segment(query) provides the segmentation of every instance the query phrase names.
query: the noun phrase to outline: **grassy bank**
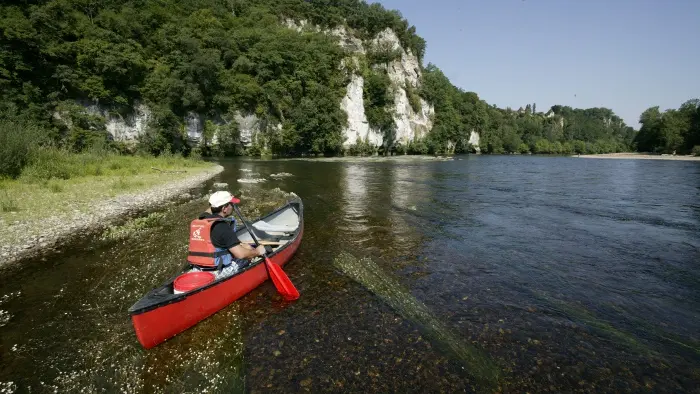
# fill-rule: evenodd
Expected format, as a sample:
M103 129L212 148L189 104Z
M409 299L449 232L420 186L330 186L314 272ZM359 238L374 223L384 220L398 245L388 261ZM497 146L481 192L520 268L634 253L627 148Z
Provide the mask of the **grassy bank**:
M0 178L0 245L5 260L13 260L34 253L33 249L57 246L59 241L117 217L135 207L153 206L172 197L176 186L203 179L216 171L216 165L202 160L170 155L155 157L151 156L123 155L107 150L94 149L78 154L55 148L36 148L18 176Z
M137 191L178 179L201 170L211 168L212 164L200 160L188 159L177 156L150 157L146 156L127 156L106 152L93 152L73 154L58 149L49 148L39 151L35 160L28 166L23 169L21 175L15 179L5 178L0 181L0 218L4 221L33 219L75 210L99 209L101 204L108 204L109 199L119 194Z

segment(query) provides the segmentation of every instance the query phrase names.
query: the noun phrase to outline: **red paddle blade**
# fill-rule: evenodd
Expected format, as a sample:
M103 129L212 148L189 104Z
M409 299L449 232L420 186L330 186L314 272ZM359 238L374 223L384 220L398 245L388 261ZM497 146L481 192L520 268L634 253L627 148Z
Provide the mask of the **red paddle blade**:
M272 263L266 256L265 261L271 278L278 292L282 295L285 300L290 301L298 299L300 295L296 288L286 274L279 265Z

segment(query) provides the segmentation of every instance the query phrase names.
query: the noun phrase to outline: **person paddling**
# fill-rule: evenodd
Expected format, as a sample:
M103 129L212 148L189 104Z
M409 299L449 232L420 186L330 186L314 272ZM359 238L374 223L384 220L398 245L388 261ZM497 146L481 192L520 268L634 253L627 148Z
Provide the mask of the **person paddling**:
M261 245L255 248L247 244L241 243L235 233L235 220L232 216L234 209L233 205L241 202L227 191L217 191L209 197L210 208L199 215L198 219L193 220L190 225L190 235L188 261L193 265L203 270L219 270L219 276L228 276L249 265L251 259L265 254L265 248Z

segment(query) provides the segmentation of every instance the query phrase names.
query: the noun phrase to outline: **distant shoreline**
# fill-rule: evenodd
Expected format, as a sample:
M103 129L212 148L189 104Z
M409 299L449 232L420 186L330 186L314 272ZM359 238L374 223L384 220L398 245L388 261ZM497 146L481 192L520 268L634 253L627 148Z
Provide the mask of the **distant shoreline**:
M682 155L672 155L668 154L660 155L637 153L610 153L608 154L598 154L576 155L572 155L572 157L581 158L608 159L639 159L662 160L698 161L700 161L700 156Z

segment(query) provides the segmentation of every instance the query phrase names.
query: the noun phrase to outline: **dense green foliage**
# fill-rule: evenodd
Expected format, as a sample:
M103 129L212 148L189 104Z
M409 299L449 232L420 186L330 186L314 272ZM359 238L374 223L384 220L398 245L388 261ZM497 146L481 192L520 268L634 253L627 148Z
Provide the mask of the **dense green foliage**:
M370 127L383 130L393 127L393 119L390 111L393 105L394 99L389 90L391 82L388 76L385 72L380 72L373 71L369 72L364 82L363 103L364 101L365 111Z
M353 35L367 41L389 27L396 33L402 45L422 60L426 43L398 12L358 0L50 0L23 1L15 0L0 4L0 118L23 125L26 131L0 136L0 159L14 163L2 166L2 174L15 177L26 163L18 158L30 156L23 141L39 141L77 152L109 140L103 113L85 110L90 105L108 109L115 117L129 114L137 103L143 103L152 111L146 134L140 137L139 150L151 154L172 153L215 155L242 155L237 115L254 114L263 133L255 136L247 154L303 155L301 154L341 154L347 115L339 106L352 72L364 76L364 107L370 126L384 134L383 152L408 153L445 153L473 151L469 141L472 130L479 133L481 150L488 153L601 153L635 149L635 143L641 150L690 152L698 141L697 101L663 114L652 108L642 115L643 130L638 135L608 108L575 109L556 105L545 113L537 111L534 104L517 111L496 108L472 93L456 88L434 64L426 66L421 87L393 86L384 66L402 54L393 47L366 45L366 55L348 54L332 36L306 28L301 33L287 27L288 21L307 20L311 25L329 29L342 24ZM435 106L434 128L424 139L412 141L408 146L392 145L395 128L392 115L395 89L403 87L414 112L422 111L421 97ZM183 118L196 113L203 119L203 140L195 147L186 135ZM349 153L368 154L374 149L361 140ZM112 147L124 152L129 147L112 143ZM0 132L13 133L4 125Z
M40 136L40 131L34 126L30 124L14 122L7 120L0 119L0 177L4 177L17 178L21 173L24 167L29 163L32 156L36 140Z
M677 109L670 109L661 114L658 106L649 108L642 113L639 120L642 126L635 140L637 146L640 151L663 153L695 154L700 156L700 99L693 99L685 102Z
M89 117L77 102L104 105L116 113L128 113L136 101L145 103L153 111L149 132L140 140L144 150L157 154L167 150L189 153L190 147L183 129L183 117L191 112L235 126L234 113L251 113L258 116L267 129L264 138L256 141L256 150L288 154L314 153L331 154L340 152L342 141L341 131L347 116L338 106L349 77L340 66L345 53L332 38L322 33L308 32L300 34L284 26L284 19L306 20L324 27L345 23L359 36L369 38L387 28L393 28L405 46L422 58L426 44L398 13L355 0L314 1L174 0L49 0L33 2L15 1L0 5L0 112L6 116L28 117L50 131L54 140L79 152L95 137L106 138L104 122L71 122L64 119ZM216 154L228 154L241 151L230 143L238 136L228 130L224 134L225 148L216 148ZM374 54L380 62L397 54L381 52L381 47ZM202 148L205 153L211 153L211 137ZM60 107L61 122L50 115Z
M472 131L478 132L480 136L479 146L488 153L546 153L559 154L582 153L605 153L629 150L635 134L634 130L626 125L612 110L604 108L578 109L562 106L554 106L546 113L536 112L536 104L517 111L496 108L479 99L476 93L463 91L455 87L435 65L429 64L424 73L421 95L434 104L436 114L434 127L427 140L428 150L434 152L461 152L473 150L468 141Z
M377 3L368 4L364 1L354 0L267 0L254 2L258 4L263 3L273 8L279 15L308 20L312 23L324 27L333 27L344 24L355 30L355 35L362 39L371 39L383 30L390 28L396 33L403 47L408 49L422 61L426 46L425 40L416 35L416 28L408 23L397 10L387 10ZM249 3L249 0L233 0L234 3L241 4Z
M79 153L49 143L38 146L37 141L42 139L39 128L14 120L0 120L0 190L7 180L18 180L22 183L45 183L50 180L64 180L92 176L130 176L153 171L153 166L165 169L175 167L185 167L207 164L195 157L185 158L166 151L157 158L146 154L122 155L109 144L99 141L94 142Z

